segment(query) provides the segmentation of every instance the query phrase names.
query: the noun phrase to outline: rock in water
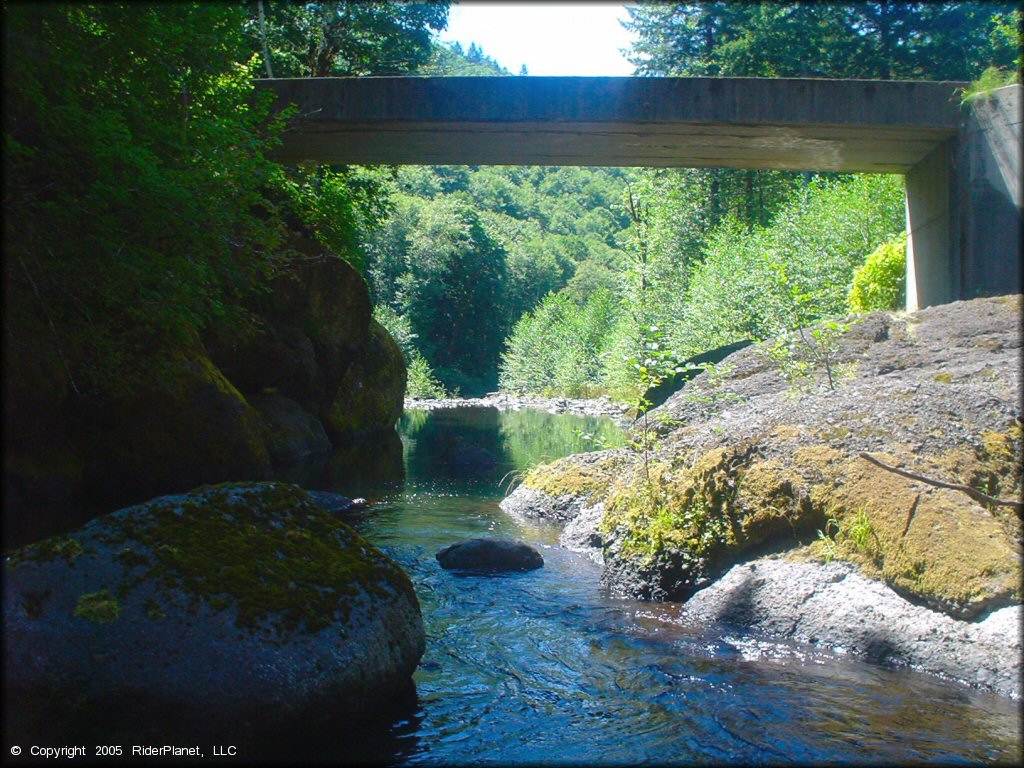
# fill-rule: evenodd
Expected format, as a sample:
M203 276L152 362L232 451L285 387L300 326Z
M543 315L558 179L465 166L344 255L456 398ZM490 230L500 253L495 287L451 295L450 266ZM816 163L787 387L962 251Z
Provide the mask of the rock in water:
M542 567L544 563L543 558L537 550L523 542L500 539L474 538L445 547L435 555L444 570L458 569L493 572L504 571L527 571Z
M104 516L73 533L21 548L6 558L4 586L5 671L10 699L20 705L8 718L20 734L108 734L112 723L139 738L146 735L171 743L200 738L239 738L330 719L352 719L372 713L405 689L424 650L425 636L420 609L411 581L398 565L296 487L279 482L205 486L185 495L167 496Z

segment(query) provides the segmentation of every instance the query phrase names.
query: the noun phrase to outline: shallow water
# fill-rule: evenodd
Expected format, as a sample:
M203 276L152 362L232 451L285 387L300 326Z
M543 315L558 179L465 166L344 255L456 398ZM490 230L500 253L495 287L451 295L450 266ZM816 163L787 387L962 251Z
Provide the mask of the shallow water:
M427 631L427 649L415 677L415 696L384 732L332 743L330 733L304 745L308 755L334 761L380 760L402 764L492 762L611 764L838 762L1016 762L1021 757L1020 710L1014 702L914 671L888 669L796 643L774 642L721 626L692 626L683 619L678 605L644 603L610 598L600 587L600 568L585 557L559 548L555 526L514 520L497 507L511 472L596 445L579 434L596 435L596 443L621 444L623 439L611 423L529 411L500 413L491 408L407 413L400 424L401 442L385 441L380 450L335 454L328 462L293 474L312 488L366 496L372 505L351 520L368 538L401 562L414 579ZM443 546L468 537L494 534L522 538L541 549L546 567L529 573L494 576L463 576L441 570L433 555ZM443 459L467 443L490 451L498 460L493 468L454 467Z

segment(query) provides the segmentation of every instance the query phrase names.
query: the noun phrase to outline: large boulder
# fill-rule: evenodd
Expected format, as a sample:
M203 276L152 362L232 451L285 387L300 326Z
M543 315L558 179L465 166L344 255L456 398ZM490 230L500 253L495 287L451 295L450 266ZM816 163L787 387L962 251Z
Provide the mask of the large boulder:
M290 261L259 296L248 301L248 333L233 325L205 328L201 339L157 338L144 358L126 360L121 372L106 375L106 390L79 393L68 371L89 364L71 359L70 369L54 339L15 324L4 337L4 524L9 543L32 541L97 513L205 483L264 479L329 448L391 433L401 413L406 372L402 354L385 329L372 322L367 284L353 267L300 233L289 236Z
M278 482L202 487L186 495L164 497L99 518L75 532L17 550L4 559L4 661L7 686L9 731L40 739L100 738L113 730L166 743L180 743L202 739L241 740L261 733L371 715L406 688L425 646L421 612L410 580L396 564L297 487Z
M229 480L257 480L269 478L271 466L260 415L214 365L199 344L168 354L158 372L128 395L109 401L76 404L67 408L69 430L85 468L83 483L85 496L115 504L132 503L149 496Z
M400 348L387 331L377 321L371 321L368 335L338 383L329 405L321 415L328 436L337 444L366 436L392 430L402 413L407 375L404 359Z
M511 571L527 571L542 567L544 563L543 558L537 550L523 542L503 539L473 538L447 546L437 553L436 558L443 569L450 570L467 570L488 572Z
M282 323L271 325L263 318L257 328L244 335L210 332L206 334L205 342L211 357L222 371L238 389L247 395L275 393L302 403L307 410L314 410L323 399L326 386L313 344L307 334L293 325Z
M1021 622L1024 612L1020 604L999 608L980 621L964 622L906 600L878 581L866 578L847 563L800 562L785 558L764 558L736 565L713 584L695 594L686 604L686 613L700 621L720 621L814 644L847 650L870 660L914 667L1019 699L1021 691Z
M322 425L316 417L306 411L295 401L279 395L256 395L248 398L259 413L264 425L264 438L271 460L275 467L295 464L313 455L326 453L332 447Z
M311 239L293 234L289 241L290 248L300 255L274 278L263 311L274 325L297 325L311 340L323 357L330 380L340 379L347 362L345 353L355 351L364 343L371 320L372 308L365 280L355 269L340 257L328 253Z
M812 365L813 378L794 384L760 347L748 347L729 356L715 373L698 375L651 415L659 434L637 434L636 443L651 445L650 451L621 451L614 473L604 466L613 454L571 457L531 471L505 508L573 520L585 509L604 504L598 532L604 559L604 578L613 591L640 598L685 600L720 577L729 567L773 550L803 550L813 559L846 561L903 596L960 620L975 620L1021 600L1021 522L1010 506L985 503L949 485L959 485L1009 501L1021 499L1024 435L1019 418L1022 297L1008 296L958 302L904 315L873 313L854 321L830 353L836 388Z

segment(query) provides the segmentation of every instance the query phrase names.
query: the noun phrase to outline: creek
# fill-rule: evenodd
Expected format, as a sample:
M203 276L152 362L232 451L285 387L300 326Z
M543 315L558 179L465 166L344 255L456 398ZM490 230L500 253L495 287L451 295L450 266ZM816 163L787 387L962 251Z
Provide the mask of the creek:
M655 604L616 599L601 589L600 567L585 556L559 548L557 526L513 519L497 507L513 474L535 464L604 444L623 445L624 437L609 420L487 408L458 408L405 412L397 436L373 450L344 451L283 477L317 489L367 497L371 504L349 519L361 532L402 564L414 581L426 624L427 646L408 699L381 730L366 729L357 738L326 733L289 747L282 755L358 762L381 761L397 764L495 762L659 763L1017 762L1021 751L1020 710L1015 702L925 674L864 663L840 653L791 642L778 642L733 628L690 624L678 604ZM448 543L483 534L523 539L540 549L546 566L534 572L494 576L458 575L441 569L433 555ZM459 448L474 459L455 465L450 460ZM497 461L490 467L478 449L487 450Z

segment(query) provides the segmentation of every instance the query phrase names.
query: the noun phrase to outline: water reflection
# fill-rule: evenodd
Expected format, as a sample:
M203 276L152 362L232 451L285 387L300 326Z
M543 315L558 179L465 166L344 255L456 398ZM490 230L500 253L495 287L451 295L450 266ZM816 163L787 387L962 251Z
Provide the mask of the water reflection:
M360 457L332 460L310 486L379 500L352 520L363 533L397 559L413 577L423 610L428 639L425 655L415 675L416 699L412 710L397 715L386 734L363 733L357 742L363 758L401 763L540 762L614 763L767 762L1015 762L1020 756L1020 711L1014 703L911 671L887 669L794 643L776 642L719 627L688 624L678 607L612 599L601 590L599 567L586 558L559 548L555 526L514 520L500 511L501 477L509 471L587 448L579 433L603 434L611 444L623 439L612 424L533 412L506 413L482 409L410 413L403 417L404 471L378 472L373 478L345 478L343 470L359 466ZM546 567L529 573L455 578L437 565L433 553L456 540L484 534L520 537L541 548ZM461 471L451 453L467 445L492 455L494 464L481 472ZM322 745L339 762L353 762L352 744Z

